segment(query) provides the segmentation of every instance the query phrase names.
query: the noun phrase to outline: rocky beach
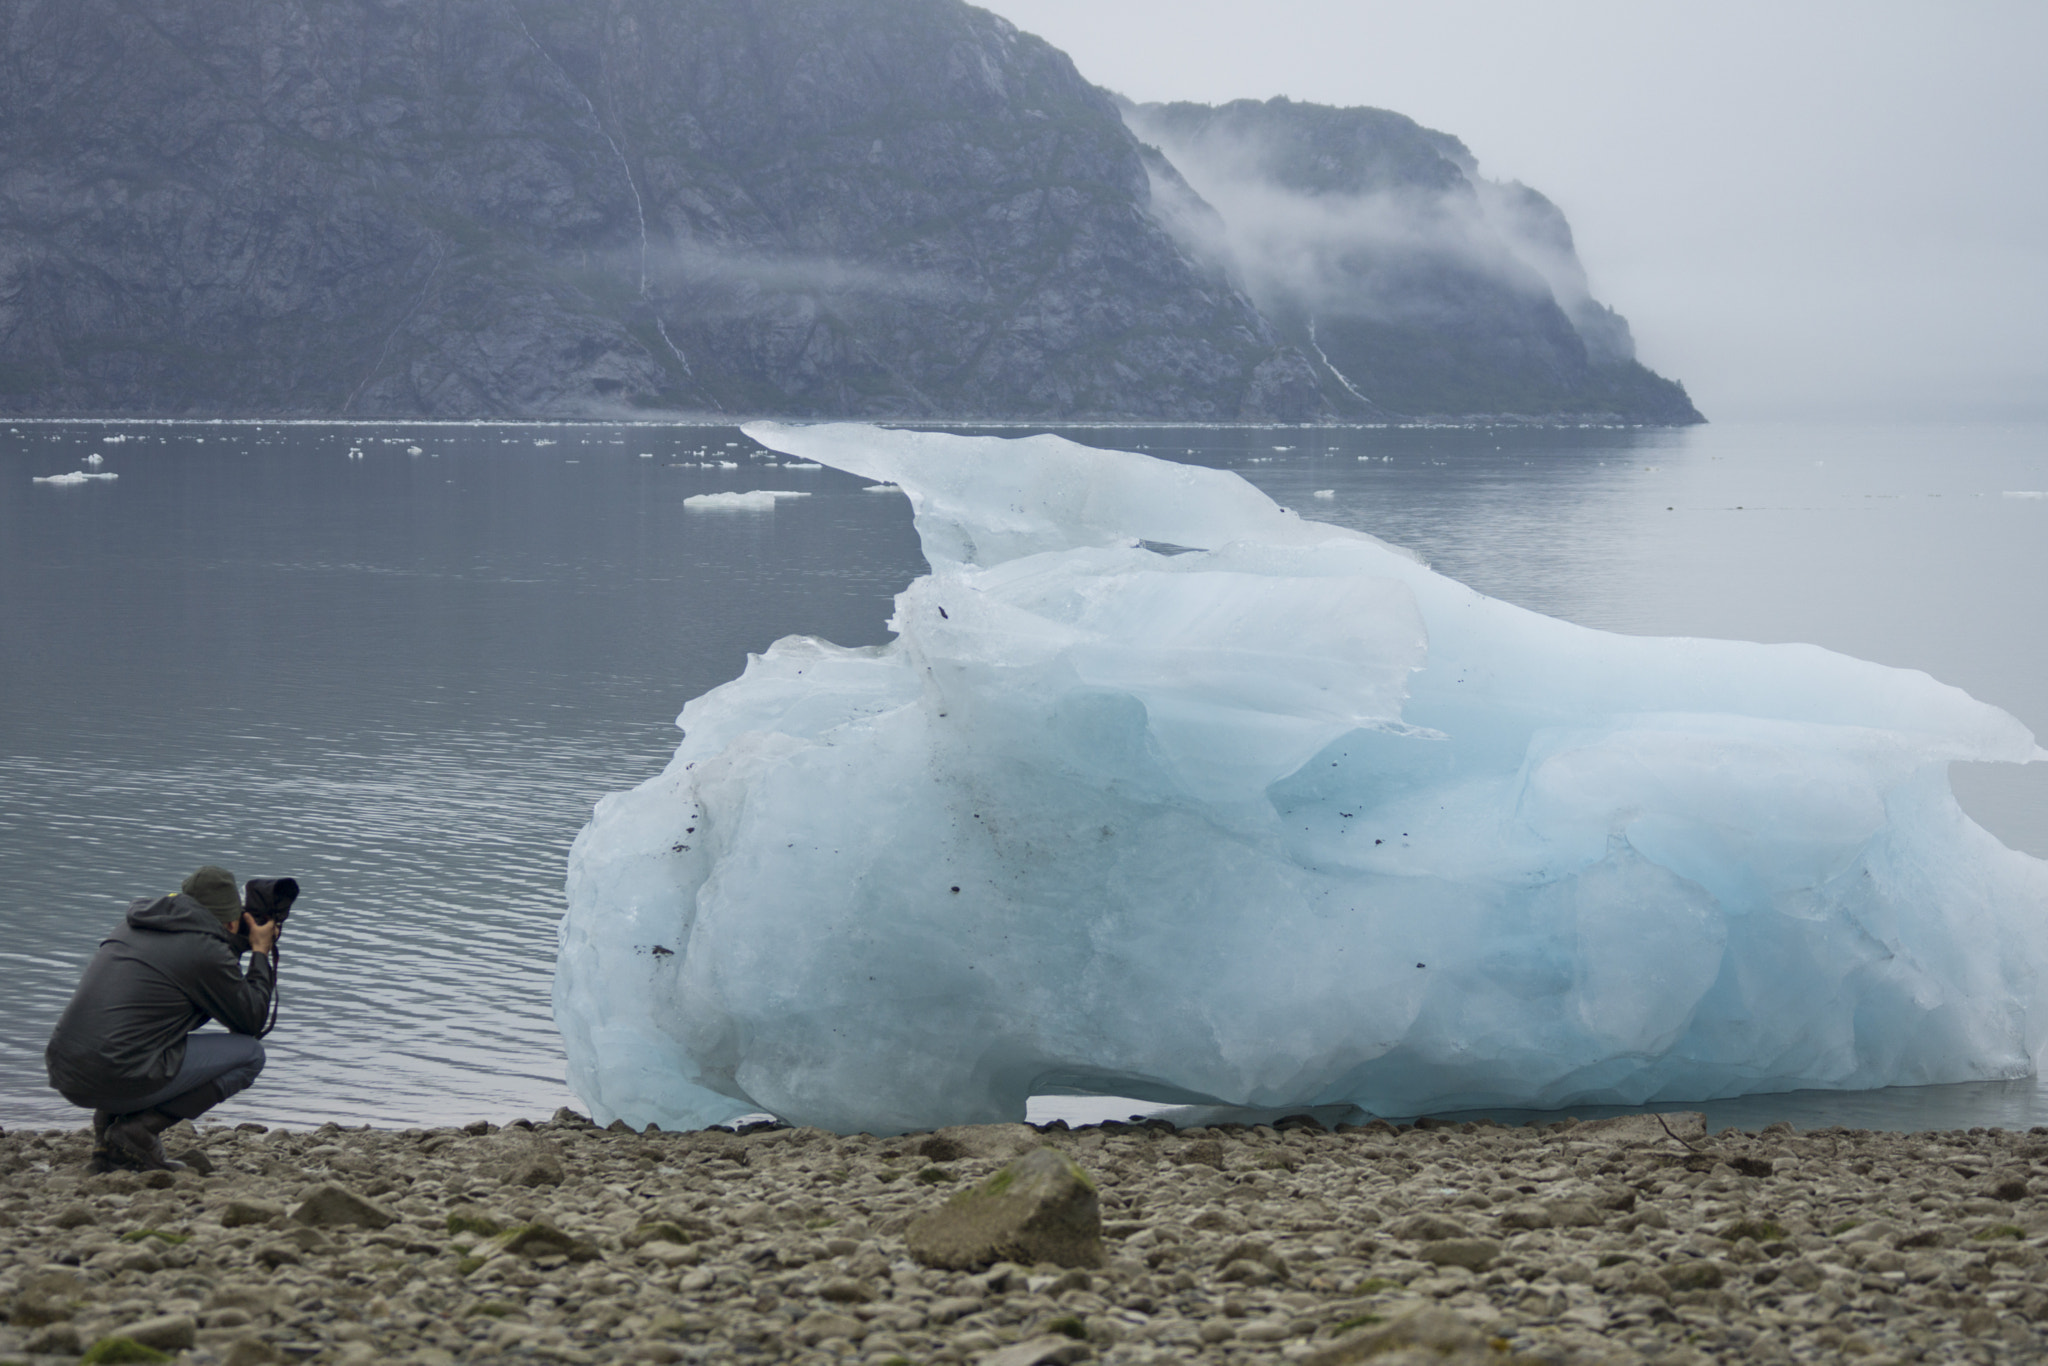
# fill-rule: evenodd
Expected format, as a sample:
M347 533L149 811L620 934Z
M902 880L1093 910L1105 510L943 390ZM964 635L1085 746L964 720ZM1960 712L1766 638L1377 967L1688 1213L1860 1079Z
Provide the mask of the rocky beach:
M565 1110L549 1121L432 1130L185 1128L167 1137L188 1171L89 1175L87 1130L0 1133L0 1362L179 1360L186 1363L547 1361L964 1363L1357 1362L2027 1361L2048 1356L2047 1132L1708 1131L1697 1113L1508 1127L1482 1123L1322 1127L1310 1118L1176 1131L1162 1121L1069 1128L1001 1124L890 1138L785 1128L668 1133L597 1127Z

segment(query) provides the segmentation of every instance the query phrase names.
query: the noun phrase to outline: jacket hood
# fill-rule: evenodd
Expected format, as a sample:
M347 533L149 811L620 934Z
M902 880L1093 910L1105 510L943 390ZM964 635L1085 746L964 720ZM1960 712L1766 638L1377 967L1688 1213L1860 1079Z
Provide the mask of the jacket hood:
M158 897L137 899L129 905L125 923L134 928L163 932L202 933L233 941L237 938L223 928L213 913L197 900L183 892Z

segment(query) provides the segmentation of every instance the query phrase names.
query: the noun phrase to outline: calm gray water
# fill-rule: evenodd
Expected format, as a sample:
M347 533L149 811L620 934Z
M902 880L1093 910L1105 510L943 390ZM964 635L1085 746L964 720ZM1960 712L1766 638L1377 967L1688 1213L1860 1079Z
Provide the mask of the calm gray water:
M82 965L129 897L168 890L197 862L299 877L307 889L285 940L284 1009L265 1078L219 1118L396 1125L542 1114L570 1102L547 1002L565 853L595 799L660 769L683 701L739 672L746 653L794 631L854 644L882 641L890 597L922 568L904 501L834 471L785 469L730 428L17 423L0 435L0 1043L0 1125L76 1122L42 1080L40 1048ZM1693 430L1080 429L1076 439L1236 469L1287 505L1401 542L1483 591L1608 630L1810 641L1939 676L2048 729L2048 497L2048 459L2048 429L1713 427ZM1718 1122L1915 1128L2048 1122L2048 1096L2031 1083L1747 1099L1707 1107ZM1964 805L2009 844L2048 855L2048 771L1959 771ZM768 514L687 513L688 494L757 488L806 490ZM1122 1113L1117 1103L1046 1099L1034 1116ZM84 467L121 477L63 488L30 480Z

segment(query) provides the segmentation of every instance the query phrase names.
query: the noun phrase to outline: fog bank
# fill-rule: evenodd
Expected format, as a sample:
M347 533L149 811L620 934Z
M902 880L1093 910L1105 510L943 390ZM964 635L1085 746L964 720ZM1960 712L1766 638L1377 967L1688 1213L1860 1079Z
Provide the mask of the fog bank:
M1223 0L1125 0L1112 8L1076 0L1001 0L998 12L1071 52L1084 75L1138 102L1273 97L1392 109L1462 139L1492 177L1539 186L1569 217L1595 294L1631 320L1642 361L1683 379L1700 407L1718 418L1870 415L1901 418L2048 416L2048 177L2048 83L2038 79L2038 53L2048 49L2048 7L2011 2L1938 7L1825 0L1790 8L1743 0L1698 10L1600 0L1539 10L1495 0L1446 4L1281 0L1255 7Z

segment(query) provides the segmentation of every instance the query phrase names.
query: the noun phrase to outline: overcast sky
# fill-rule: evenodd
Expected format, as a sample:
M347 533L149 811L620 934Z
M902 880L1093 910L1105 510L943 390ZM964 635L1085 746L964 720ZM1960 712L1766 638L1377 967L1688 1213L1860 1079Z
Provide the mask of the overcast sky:
M1596 295L1630 319L1645 363L1682 381L1708 417L2048 417L2048 6L2040 0L1773 0L1679 4L1648 0L1397 0L994 0L988 6L1067 51L1089 79L1139 100L1288 97L1392 109L1462 138L1489 177L1523 180L1557 201L1570 219Z

